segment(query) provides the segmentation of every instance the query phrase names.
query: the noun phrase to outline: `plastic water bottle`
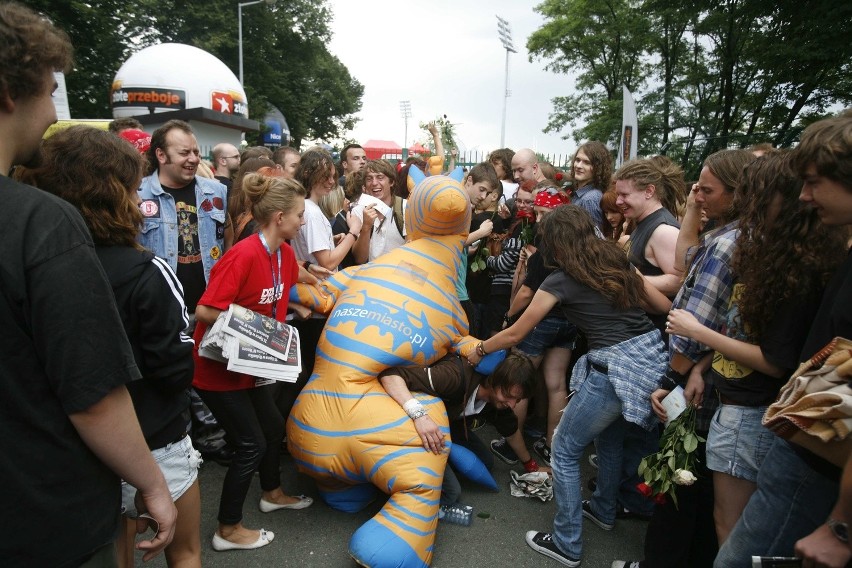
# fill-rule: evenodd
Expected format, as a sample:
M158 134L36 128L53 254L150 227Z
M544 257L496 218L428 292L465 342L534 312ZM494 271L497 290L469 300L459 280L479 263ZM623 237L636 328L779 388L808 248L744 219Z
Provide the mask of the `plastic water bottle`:
M468 505L455 504L453 505L444 505L440 507L439 514L439 520L458 525L469 526L472 524L473 516L473 507Z

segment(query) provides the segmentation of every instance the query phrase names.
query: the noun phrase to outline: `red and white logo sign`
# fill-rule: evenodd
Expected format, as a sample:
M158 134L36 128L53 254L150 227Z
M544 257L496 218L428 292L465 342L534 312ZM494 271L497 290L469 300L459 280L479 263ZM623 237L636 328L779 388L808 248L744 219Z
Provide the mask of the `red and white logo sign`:
M232 91L211 91L211 107L213 110L227 114L231 114L247 116L247 106L245 101L240 94Z

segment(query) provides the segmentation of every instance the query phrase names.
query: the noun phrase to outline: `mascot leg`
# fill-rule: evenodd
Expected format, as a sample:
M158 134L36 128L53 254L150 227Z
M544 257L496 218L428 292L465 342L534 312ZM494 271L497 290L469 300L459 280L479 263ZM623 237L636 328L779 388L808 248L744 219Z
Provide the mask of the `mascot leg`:
M350 541L350 554L359 564L373 568L421 568L430 564L432 559L443 475L447 458L446 454L434 455L420 447L385 447L386 452L382 457L369 452L374 461L371 473L372 482L379 488L390 493L390 498L383 508L371 519L357 530Z

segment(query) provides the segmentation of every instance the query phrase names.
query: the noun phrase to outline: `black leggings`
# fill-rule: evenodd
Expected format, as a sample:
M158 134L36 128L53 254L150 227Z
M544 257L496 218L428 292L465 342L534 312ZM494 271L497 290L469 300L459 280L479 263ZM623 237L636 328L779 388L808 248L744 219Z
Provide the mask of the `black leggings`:
M261 487L264 491L270 491L280 487L280 459L281 445L284 434L284 421L272 398L271 385L256 388L231 391L212 391L197 389L198 393L210 409L221 427L225 430L228 441L233 445L235 452L223 483L218 516L218 521L223 524L232 525L241 522L243 505L255 471L259 472Z

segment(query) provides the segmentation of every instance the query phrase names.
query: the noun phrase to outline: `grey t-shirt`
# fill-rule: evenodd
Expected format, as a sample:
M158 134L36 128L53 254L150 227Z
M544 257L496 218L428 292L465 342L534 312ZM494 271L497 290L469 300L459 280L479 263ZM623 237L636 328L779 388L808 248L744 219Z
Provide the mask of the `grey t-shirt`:
M566 318L577 326L586 336L590 350L608 347L653 330L654 327L642 309L638 307L621 310L616 309L602 294L578 282L562 270L558 270L548 275L539 289L554 295L559 300L559 307Z

